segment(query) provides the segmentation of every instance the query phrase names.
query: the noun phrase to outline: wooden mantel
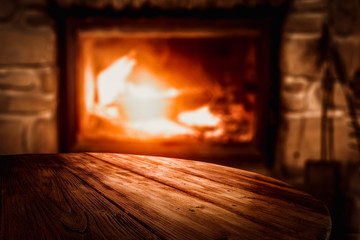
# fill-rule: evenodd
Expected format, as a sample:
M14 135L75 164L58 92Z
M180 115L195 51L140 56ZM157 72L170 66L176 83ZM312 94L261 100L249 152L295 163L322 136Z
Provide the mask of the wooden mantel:
M201 162L167 158L105 153L76 153L70 154L5 156L0 158L1 170L1 198L0 239L262 239L328 239L331 227L331 221L327 209L322 202L280 181L247 171Z

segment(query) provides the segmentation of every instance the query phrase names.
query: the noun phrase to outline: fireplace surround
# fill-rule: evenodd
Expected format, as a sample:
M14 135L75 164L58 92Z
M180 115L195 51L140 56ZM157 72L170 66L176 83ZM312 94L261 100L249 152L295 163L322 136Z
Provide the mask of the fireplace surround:
M278 8L247 8L231 10L207 9L199 11L155 11L147 9L134 12L130 10L122 14L112 10L85 11L81 9L64 10L62 30L64 38L60 39L60 46L64 50L61 59L63 71L61 86L61 131L60 142L62 151L99 151L146 154L195 159L221 159L245 157L250 160L269 161L274 144L278 104L278 78L277 65L281 12ZM160 95L168 94L171 89L176 96L162 99L161 107L167 104L166 113L154 116ZM109 73L114 72L119 76L126 71L126 61L133 66L125 78L115 77L111 87L100 86L101 81L111 85ZM163 93L153 92L155 87L145 89L139 84L149 84L149 78L163 86ZM184 115L205 122L197 124L181 120ZM158 97L145 97L146 91ZM206 117L217 123L206 124ZM134 98L134 94L141 95L141 99ZM133 102L128 104L130 94ZM145 119L134 119L140 115ZM161 132L156 135L152 133L157 130ZM133 93L136 86L139 92ZM100 78L106 75L105 81ZM118 69L113 68L117 64Z

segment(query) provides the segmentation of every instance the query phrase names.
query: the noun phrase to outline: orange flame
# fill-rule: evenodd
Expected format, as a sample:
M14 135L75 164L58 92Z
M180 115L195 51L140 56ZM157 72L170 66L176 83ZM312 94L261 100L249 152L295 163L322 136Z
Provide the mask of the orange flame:
M117 96L125 91L126 87L126 80L133 68L135 64L135 60L127 57L122 57L116 61L110 66L105 70L101 72L98 76L98 92L99 102L101 105L105 105L111 103L115 101Z
M155 118L157 119L152 119L143 121L139 121L129 122L128 126L137 131L141 133L143 133L136 137L142 139L144 139L150 137L160 137L167 138L171 137L175 135L181 135L192 134L193 132L194 131L186 127L180 125L168 119L164 118ZM146 135L143 134L145 133Z
M93 103L94 95L94 81L91 68L88 64L85 69L85 88L86 86L85 93L85 99L86 109L89 110L93 107L94 101Z
M136 63L135 59L126 56L119 59L98 75L98 90L99 104L103 110L97 112L104 114L108 117L120 117L119 110L112 105L120 104L125 113L124 124L131 130L127 131L135 134L134 132L143 134L136 134L138 139L146 136L159 137L169 137L175 135L191 134L192 130L173 121L167 119L167 110L169 103L169 99L179 95L179 91L173 88L167 89L163 89L157 84L157 80L155 75L149 72L143 72L141 76L140 83L131 83L128 79Z
M223 133L221 126L221 119L211 113L208 104L192 111L185 111L175 114L173 121L169 117L169 107L176 97L180 95L180 91L174 88L165 88L160 85L158 76L146 69L142 69L140 73L131 75L137 63L135 59L127 56L117 60L111 65L99 74L97 80L98 105L93 108L95 113L112 121L120 123L122 127L126 127L125 131L128 137L139 139L146 139L167 138L182 135L196 135L198 127L212 128L205 131L204 133L206 137L217 137ZM86 82L93 82L93 77L87 69L86 74ZM88 96L94 96L94 92Z
M180 114L179 114L178 118L179 122L183 123L189 126L196 127L202 127L200 126L208 127L212 127L216 126L220 123L220 119L210 113L208 105L193 111L187 111Z
M164 87L161 83L170 81L164 81L157 75L141 65L137 66L136 58L125 56L117 60L103 71L98 74L96 83L91 66L87 66L84 73L85 77L86 89L85 97L86 101L86 109L102 119L110 122L119 135L124 135L128 138L147 140L151 140L181 136L192 136L202 138L211 139L215 141L231 138L241 141L251 140L253 132L235 135L242 130L240 125L230 125L225 122L229 118L240 122L243 118L252 120L251 116L244 110L242 105L234 104L230 105L230 114L221 118L210 111L210 105L202 102L197 105L201 107L191 111L186 111L186 105L175 105L182 104L188 93L184 89L180 90L170 87ZM98 102L93 101L97 93ZM95 85L98 89L95 93Z

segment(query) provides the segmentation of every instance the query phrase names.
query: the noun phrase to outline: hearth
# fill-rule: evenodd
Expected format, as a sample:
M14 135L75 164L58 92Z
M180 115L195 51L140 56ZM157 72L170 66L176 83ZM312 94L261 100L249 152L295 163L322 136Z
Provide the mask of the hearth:
M63 102L64 110L62 143L64 151L101 151L157 155L197 159L238 157L243 156L256 159L265 159L267 145L274 143L268 141L269 133L276 124L271 118L276 110L275 92L271 91L277 71L271 68L271 64L276 65L276 59L272 59L276 50L270 31L274 29L270 18L197 18L143 17L139 18L77 17L72 16L66 19L65 60L66 80L63 86Z

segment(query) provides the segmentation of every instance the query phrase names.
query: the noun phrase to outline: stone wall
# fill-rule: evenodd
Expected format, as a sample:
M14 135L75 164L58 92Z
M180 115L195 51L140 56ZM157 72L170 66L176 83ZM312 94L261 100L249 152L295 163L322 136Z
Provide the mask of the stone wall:
M294 0L292 4L285 23L282 37L280 61L281 77L281 122L279 130L276 163L276 171L286 180L303 188L315 196L327 203L333 218L333 239L360 239L360 160L355 143L355 138L349 136L353 130L350 121L349 111L346 103L343 89L339 83L335 83L335 108L330 110L329 115L334 121L334 158L336 165L323 163L310 167L306 163L319 163L321 159L321 117L322 99L321 80L324 74L323 68L317 66L316 61L319 55L319 47L322 25L327 20L330 27L330 37L339 53L341 60L344 64L347 81L352 81L352 87L359 88L360 80L355 78L360 71L360 0ZM310 176L310 181L305 179Z
M57 96L56 38L53 19L46 12L47 4L45 0L0 0L0 116L0 154L9 154L51 152L57 152L57 123L56 118Z
M282 169L290 174L301 173L307 160L312 159L320 159L320 125L322 102L321 80L324 73L323 69L318 67L316 63L319 51L319 43L321 35L321 29L324 22L329 17L331 36L335 43L345 64L348 79L353 79L356 71L360 68L360 36L354 31L344 29L348 25L360 26L353 21L360 22L360 0L351 0L346 4L339 0L330 1L330 9L339 9L336 5L348 5L348 12L358 11L358 15L349 17L346 12L341 15L338 11L330 12L325 0L294 0L285 24L282 38L280 62L281 74L281 83L282 123L280 124L278 161ZM352 129L343 90L340 84L336 82L335 89L335 108L331 110L328 115L334 119L334 159L343 162L357 161L359 157L356 150L351 147L355 139L348 137ZM349 31L345 35L343 31Z

